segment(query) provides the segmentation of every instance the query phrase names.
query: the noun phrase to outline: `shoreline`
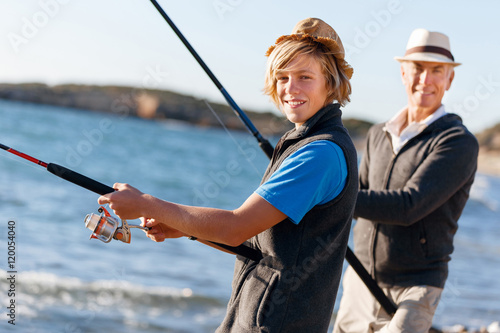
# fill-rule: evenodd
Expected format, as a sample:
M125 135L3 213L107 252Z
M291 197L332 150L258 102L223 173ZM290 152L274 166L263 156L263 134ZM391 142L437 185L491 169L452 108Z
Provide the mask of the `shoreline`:
M71 84L52 86L41 83L26 83L16 84L0 83L0 99L18 102L25 102L116 114L122 116L128 116L161 121L166 120L184 122L195 126L220 128L224 126L231 130L248 130L228 105L209 102L217 112L216 118L211 112L207 112L208 101L196 97L165 90L147 89L141 89L125 86L106 86ZM500 177L500 124L479 133L474 133L480 144L477 172L491 176ZM256 127L266 136L280 136L292 128L282 115L272 112L257 112L246 109L246 113ZM359 153L363 153L366 135L373 123L365 120L345 117L343 121Z

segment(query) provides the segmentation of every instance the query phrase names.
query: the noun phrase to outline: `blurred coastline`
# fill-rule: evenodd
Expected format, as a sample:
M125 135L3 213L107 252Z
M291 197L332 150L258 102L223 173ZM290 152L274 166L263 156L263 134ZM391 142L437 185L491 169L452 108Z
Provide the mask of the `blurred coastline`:
M242 122L235 115L231 108L225 104L213 103L195 97L164 90L143 89L123 86L96 86L71 84L52 86L40 83L32 83L12 84L2 83L0 87L0 99L58 106L77 109L111 113L121 116L128 116L146 119L179 121L202 127L225 127L232 130L247 130ZM500 123L479 133L474 133L480 144L480 153L478 161L478 171L489 175L500 176ZM250 110L244 110L259 131L264 135L279 137L293 127L283 116L273 112L257 112ZM344 123L350 134L358 150L362 152L364 148L364 139L369 128L373 123L360 119L344 117ZM218 115L211 114L211 109Z

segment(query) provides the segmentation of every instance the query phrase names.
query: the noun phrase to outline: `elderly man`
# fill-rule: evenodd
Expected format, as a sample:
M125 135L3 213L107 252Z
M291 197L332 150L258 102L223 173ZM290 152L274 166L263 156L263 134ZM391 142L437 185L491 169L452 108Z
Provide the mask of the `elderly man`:
M457 222L466 203L476 170L478 147L476 139L463 124L459 116L445 111L442 99L454 79L454 67L461 65L454 61L447 35L418 28L410 35L405 56L394 58L401 63L401 74L408 98L408 104L388 122L373 126L368 133L366 148L360 167L360 189L355 211L357 222L354 228L355 253L368 271L398 308L392 318L383 310L351 268L346 271L343 284L343 294L335 326L334 332L428 332L448 274L448 264L453 248L453 239L458 227Z

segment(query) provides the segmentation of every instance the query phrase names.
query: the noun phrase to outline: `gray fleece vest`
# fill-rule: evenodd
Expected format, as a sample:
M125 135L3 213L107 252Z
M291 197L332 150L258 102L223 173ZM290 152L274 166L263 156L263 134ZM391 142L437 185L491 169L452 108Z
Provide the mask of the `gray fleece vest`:
M279 167L284 159L306 144L316 140L329 140L340 146L346 158L348 171L347 181L344 189L336 198L325 204L316 206L308 212L297 226L287 219L250 239L246 244L262 252L263 258L258 263L242 257L237 257L234 274L232 295L228 305L226 317L216 332L327 332L341 276L343 260L345 255L358 186L356 150L341 120L341 112L338 104L332 104L320 110L297 130L294 129L285 134L276 146L273 157L262 181L265 182Z

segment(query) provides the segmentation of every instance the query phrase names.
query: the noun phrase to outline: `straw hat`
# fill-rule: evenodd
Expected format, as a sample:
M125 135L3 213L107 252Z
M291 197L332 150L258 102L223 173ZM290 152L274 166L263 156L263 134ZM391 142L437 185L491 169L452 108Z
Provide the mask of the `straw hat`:
M415 29L411 34L408 41L404 57L395 57L395 59L400 62L407 61L421 61L428 62L447 63L453 66L458 66L462 64L455 62L451 51L449 39L447 35L437 32L432 32L425 29Z
M294 40L309 39L327 46L337 60L337 64L342 67L342 68L349 79L352 77L353 69L345 60L345 52L340 38L334 29L322 20L317 18L307 18L297 23L293 30L291 35L285 35L280 37L276 40L275 45L271 46L266 53L268 57L279 43L286 40Z

